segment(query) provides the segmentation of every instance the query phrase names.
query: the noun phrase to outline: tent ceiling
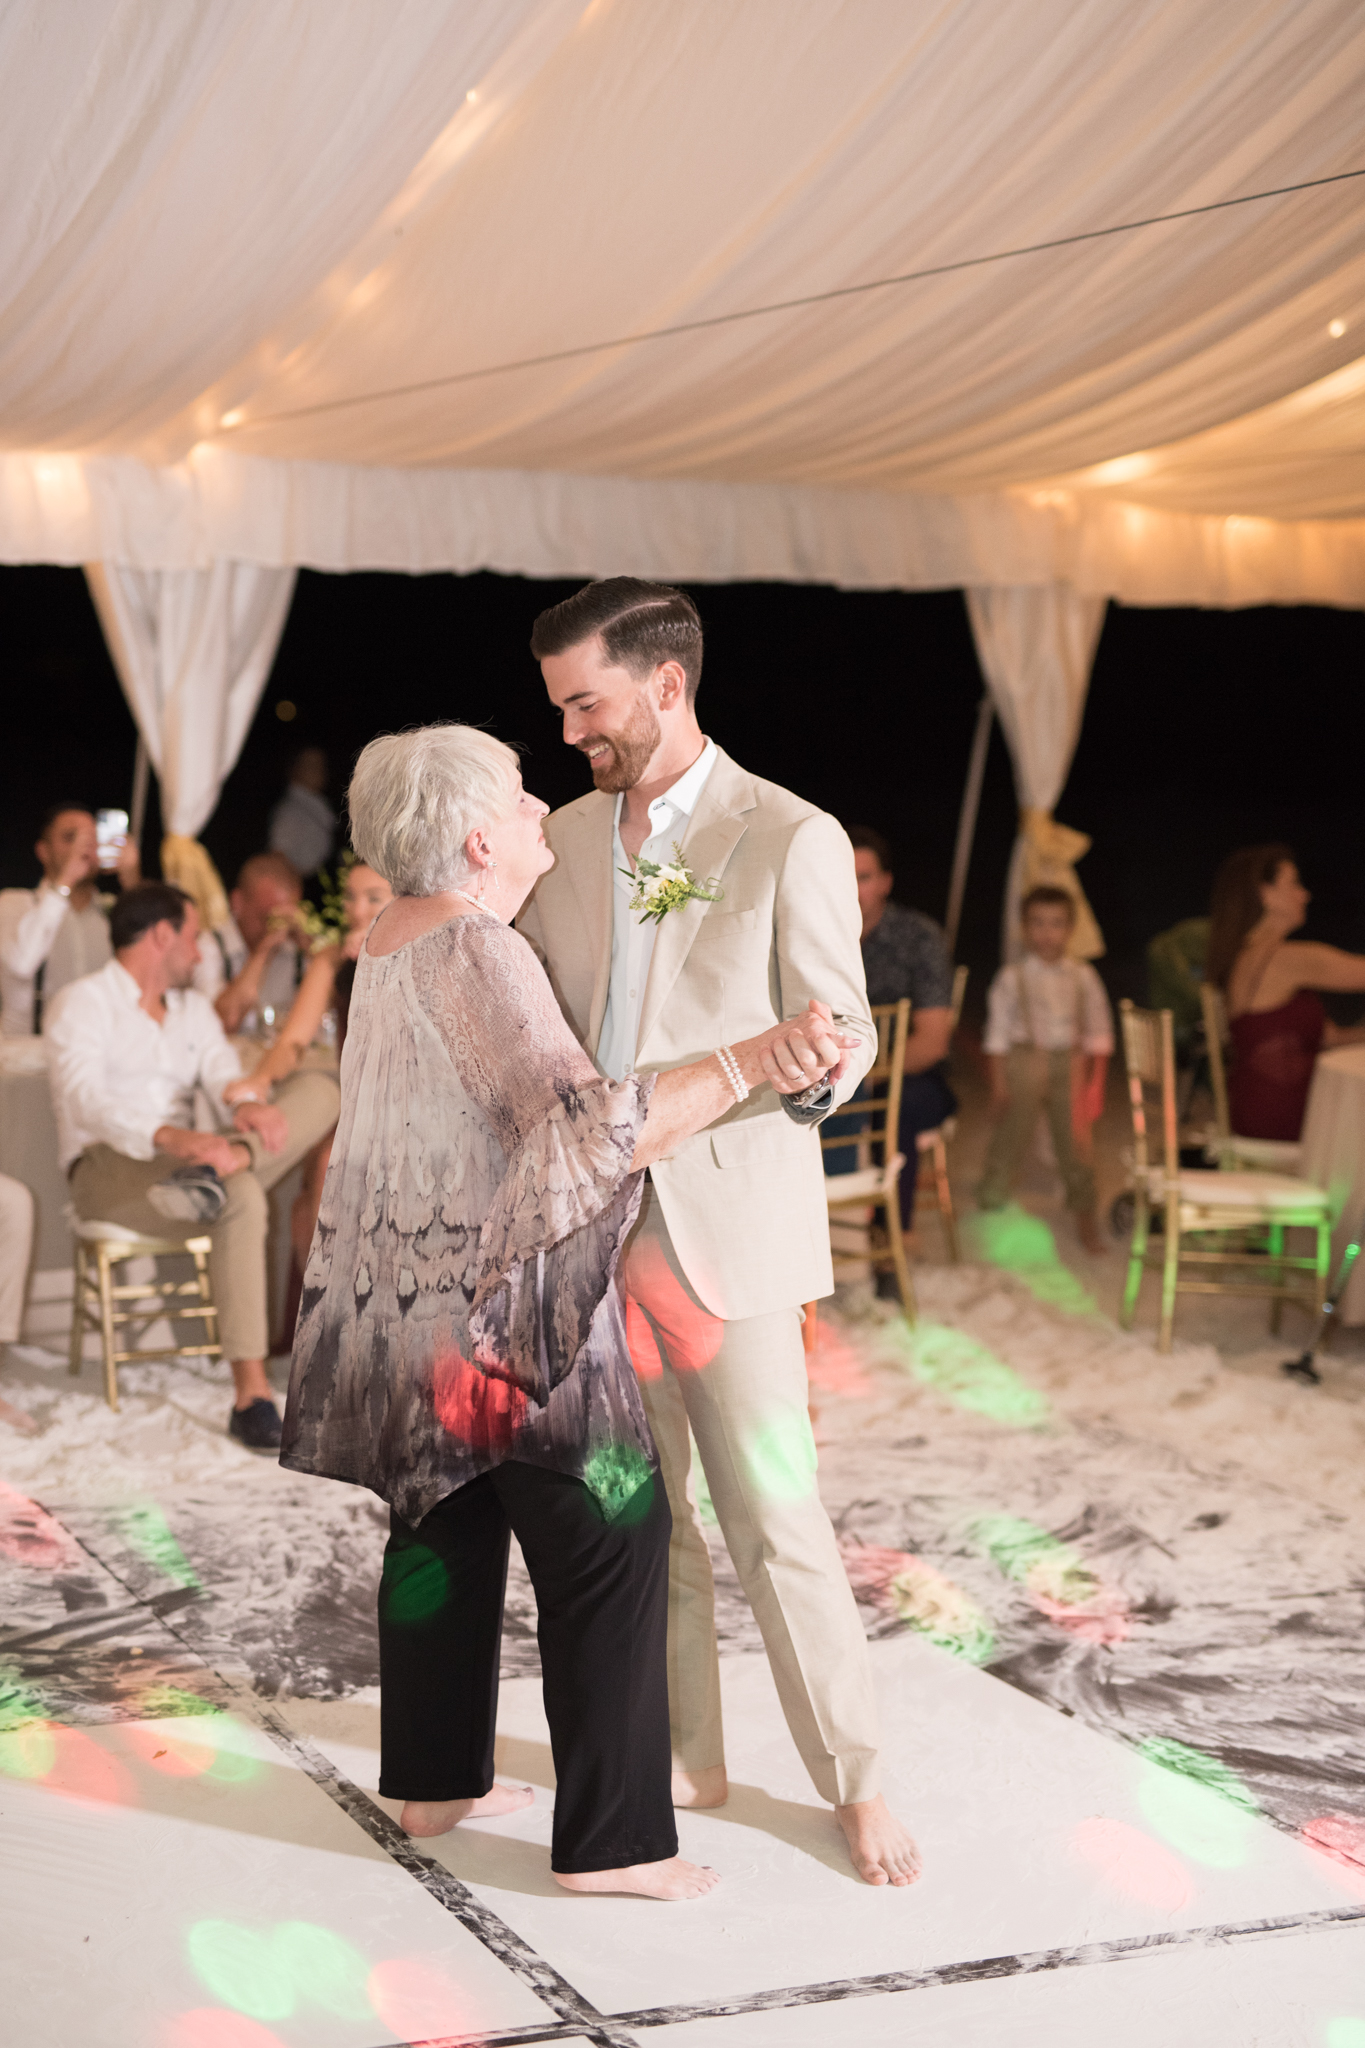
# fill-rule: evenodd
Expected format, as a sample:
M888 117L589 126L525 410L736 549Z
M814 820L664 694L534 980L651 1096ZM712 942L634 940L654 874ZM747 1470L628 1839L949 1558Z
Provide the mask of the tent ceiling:
M80 9L10 9L0 19L0 181L18 199L0 222L0 446L181 461L195 445L284 460L966 496L1050 484L1079 499L1294 520L1365 514L1365 379L1352 363L1365 327L1365 179L663 340L635 342L531 368L499 369L529 358L1352 170L1360 166L1365 13L1338 0L899 0L417 0L256 0L168 9L154 0L85 0Z

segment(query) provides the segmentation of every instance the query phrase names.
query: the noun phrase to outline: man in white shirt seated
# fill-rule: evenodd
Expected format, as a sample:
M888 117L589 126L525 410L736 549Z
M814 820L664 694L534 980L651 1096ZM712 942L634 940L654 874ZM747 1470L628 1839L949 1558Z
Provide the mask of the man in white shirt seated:
M189 985L198 959L198 915L190 899L171 885L151 882L121 896L109 919L115 956L105 967L66 988L50 1010L45 1029L61 1157L78 1217L115 1223L158 1237L184 1238L208 1232L222 1346L236 1385L229 1432L251 1449L275 1449L281 1426L265 1371L267 1193L336 1123L340 1091L330 1073L303 1069L279 1085L277 1106L253 1098L228 1111L222 1091L241 1076L240 1063L211 1004ZM192 1129L195 1088L202 1088L225 1130L205 1133Z
M107 917L97 894L99 855L94 815L77 804L55 804L45 814L35 850L44 875L36 890L13 888L0 892L0 1034L31 1035L41 1030L42 1009L63 986L101 966L111 954ZM117 853L116 873L124 890L141 880L137 848L126 840Z
M281 1024L292 1004L308 958L298 917L302 886L296 868L280 853L261 853L246 860L230 897L232 915L226 924L202 935L192 985L212 1002L226 1031L232 1035L245 1027L252 1013L271 1008L276 1022Z

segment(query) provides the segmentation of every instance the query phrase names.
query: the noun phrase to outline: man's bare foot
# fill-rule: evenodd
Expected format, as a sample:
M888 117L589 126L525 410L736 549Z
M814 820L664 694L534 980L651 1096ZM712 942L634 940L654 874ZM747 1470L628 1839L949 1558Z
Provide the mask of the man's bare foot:
M919 1852L907 1829L890 1812L882 1795L871 1799L835 1807L835 1815L848 1843L851 1859L860 1877L872 1886L907 1886L922 1873Z
M400 1816L400 1827L409 1835L415 1837L439 1836L450 1831L462 1821L472 1818L498 1818L521 1810L533 1803L534 1795L531 1787L515 1787L495 1783L488 1793L482 1797L440 1802L406 1801Z
M728 1797L728 1781L725 1767L721 1765L693 1771L675 1770L672 1774L672 1803L675 1808L713 1808L724 1804Z
M1095 1211L1077 1212L1076 1219L1077 1232L1083 1248L1090 1254L1102 1255L1106 1249L1100 1230Z
M669 1901L692 1899L705 1895L719 1882L719 1874L708 1866L699 1866L676 1857L609 1870L574 1873L553 1873L557 1883L567 1890L579 1893L627 1893Z

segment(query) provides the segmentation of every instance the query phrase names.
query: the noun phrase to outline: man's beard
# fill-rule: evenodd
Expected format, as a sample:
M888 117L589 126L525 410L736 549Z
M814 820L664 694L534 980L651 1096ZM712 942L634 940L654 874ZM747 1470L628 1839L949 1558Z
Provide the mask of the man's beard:
M601 733L579 743L579 750L585 752L606 742L607 751L589 764L597 790L613 794L629 790L639 782L660 742L662 734L653 705L647 693L643 690L625 726L613 734Z

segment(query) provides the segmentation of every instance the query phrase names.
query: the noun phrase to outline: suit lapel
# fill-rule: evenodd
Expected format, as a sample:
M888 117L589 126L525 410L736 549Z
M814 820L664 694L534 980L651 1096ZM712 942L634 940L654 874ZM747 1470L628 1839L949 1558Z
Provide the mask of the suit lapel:
M747 828L746 812L754 807L755 796L751 782L720 750L681 842L683 856L695 880L703 886L711 877L722 883L725 867ZM667 913L659 926L646 984L637 1043L642 1049L670 994L711 904L695 899L682 909Z
M586 1042L590 1057L595 1054L608 997L612 944L613 904L612 847L616 798L597 791L571 810L560 833L565 870L572 885L583 918L595 971Z

